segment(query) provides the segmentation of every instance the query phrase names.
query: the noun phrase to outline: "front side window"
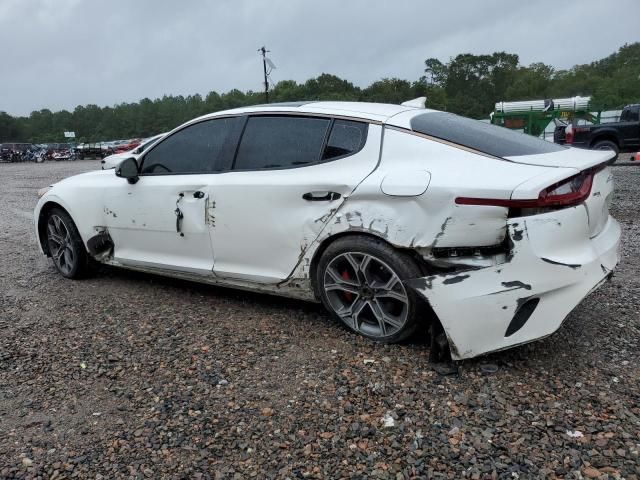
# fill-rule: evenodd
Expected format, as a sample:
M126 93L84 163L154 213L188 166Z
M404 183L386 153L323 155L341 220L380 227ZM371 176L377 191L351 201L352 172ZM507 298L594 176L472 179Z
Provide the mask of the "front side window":
M143 158L141 170L142 175L165 174L211 173L224 169L229 163L235 149L239 127L242 121L240 117L225 118L208 120L193 124L175 133L154 146Z
M235 170L254 170L276 168L288 168L302 166L318 162L331 119L324 118L285 116L255 116L248 119L238 150L234 166Z

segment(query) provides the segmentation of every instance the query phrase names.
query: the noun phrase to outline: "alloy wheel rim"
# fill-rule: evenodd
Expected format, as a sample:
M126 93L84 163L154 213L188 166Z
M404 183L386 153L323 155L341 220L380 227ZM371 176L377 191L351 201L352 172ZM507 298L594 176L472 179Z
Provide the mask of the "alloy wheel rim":
M335 257L326 267L323 279L323 288L330 305L336 314L349 326L354 330L372 337L383 338L392 336L402 330L408 318L409 300L405 287L399 277L389 265L373 255L357 252L346 252Z
M75 265L76 257L69 230L63 220L57 215L53 215L48 219L47 230L47 235L50 251L53 259L57 267L63 274L68 275L73 269Z

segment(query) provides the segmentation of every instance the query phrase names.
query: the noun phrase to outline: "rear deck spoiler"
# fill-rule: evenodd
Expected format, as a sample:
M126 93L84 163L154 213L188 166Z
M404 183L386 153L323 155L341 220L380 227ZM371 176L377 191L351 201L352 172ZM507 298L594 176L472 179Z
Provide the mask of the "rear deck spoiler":
M505 157L505 159L518 163L541 166L552 167L574 168L580 171L605 163L607 163L616 158L616 153L612 150L590 150L575 148L567 148L567 149L555 152L542 154Z

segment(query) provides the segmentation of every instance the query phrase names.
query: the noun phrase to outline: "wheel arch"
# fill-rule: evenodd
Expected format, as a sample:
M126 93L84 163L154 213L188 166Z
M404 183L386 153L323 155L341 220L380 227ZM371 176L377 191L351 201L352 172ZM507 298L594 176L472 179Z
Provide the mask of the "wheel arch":
M320 299L316 279L317 268L321 257L328 247L337 240L349 237L366 237L378 240L383 242L398 252L399 255L410 256L416 263L423 273L427 274L427 268L426 264L416 252L410 249L402 248L389 242L386 238L371 231L365 230L348 230L339 232L322 239L312 255L309 270L309 277L314 295Z
M48 245L46 234L47 217L50 211L55 208L58 208L64 211L70 216L72 216L65 207L54 201L50 200L44 203L40 209L37 222L38 241L42 250L47 257L51 256Z
M381 235L378 235L370 231L358 230L347 230L324 238L313 253L310 263L309 273L309 277L313 293L320 300L320 296L316 279L318 264L323 254L331 244L341 239L349 237L365 237L381 241L392 248L400 255L409 257L416 263L422 274L426 275L430 274L429 268L427 264L418 253L411 249L399 247L393 244ZM439 334L445 331L439 318L429 303L427 299L420 295L416 295L416 299L419 303L423 313L420 319L423 324L430 339L430 355L432 359L439 358L443 355L443 349L448 349L450 345L438 345L437 342ZM450 339L446 339L451 343ZM444 354L446 356L448 352Z
M606 131L596 136L591 140L590 144L590 148L594 147L596 144L602 141L610 141L617 145L620 149L620 143L617 136L614 132L610 131Z

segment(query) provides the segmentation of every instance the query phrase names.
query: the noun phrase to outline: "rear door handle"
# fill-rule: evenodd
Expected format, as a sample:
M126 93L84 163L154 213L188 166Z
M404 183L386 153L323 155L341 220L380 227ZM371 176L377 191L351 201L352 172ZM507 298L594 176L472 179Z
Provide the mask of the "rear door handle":
M338 199L341 197L341 193L327 191L321 192L308 192L303 194L302 197L304 200L311 201L333 201Z

